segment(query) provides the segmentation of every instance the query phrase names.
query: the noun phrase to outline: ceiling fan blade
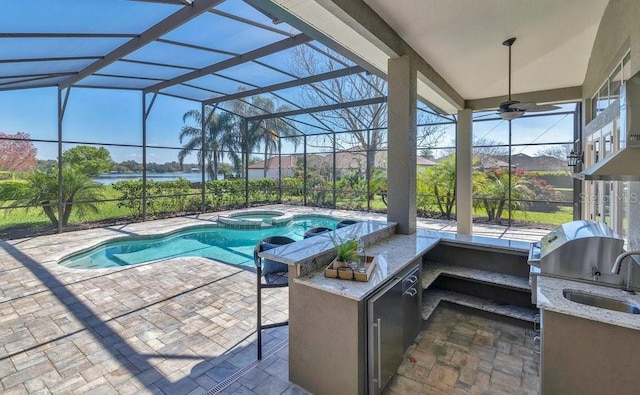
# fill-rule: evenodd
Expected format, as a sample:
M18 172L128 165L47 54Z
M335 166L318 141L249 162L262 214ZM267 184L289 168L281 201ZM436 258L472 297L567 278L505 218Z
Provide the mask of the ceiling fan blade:
M554 105L541 105L534 103L515 103L511 105L510 104L509 109L513 110L517 110L531 112L535 112L550 111L555 110L561 108Z
M511 121L512 120L519 118L523 116L525 112L523 111L518 110L514 110L512 111L500 112L499 115L503 120Z
M529 112L544 112L556 110L561 108L561 107L553 105L536 105L535 107L527 108L526 111Z
M499 112L495 112L493 113L489 113L476 116L473 117L474 121L476 119L478 119L491 116L494 117L499 116L500 114Z

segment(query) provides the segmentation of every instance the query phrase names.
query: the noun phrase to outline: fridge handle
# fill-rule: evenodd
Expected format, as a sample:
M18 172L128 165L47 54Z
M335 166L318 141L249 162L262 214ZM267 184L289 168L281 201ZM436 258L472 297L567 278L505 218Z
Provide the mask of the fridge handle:
M377 347L378 351L377 355L378 363L378 370L377 375L378 379L377 380L378 388L381 388L382 379L381 366L382 363L381 358L381 320L379 317L377 320Z
M413 288L411 288L406 291L405 291L404 295L409 295L407 296L414 297L418 293L417 289Z

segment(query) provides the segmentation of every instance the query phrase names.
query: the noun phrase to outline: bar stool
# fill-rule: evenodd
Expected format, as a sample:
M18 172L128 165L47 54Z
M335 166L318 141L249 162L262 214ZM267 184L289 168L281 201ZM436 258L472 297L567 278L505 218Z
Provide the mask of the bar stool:
M262 308L261 304L262 298L261 290L265 288L275 288L288 287L288 265L259 257L258 253L294 242L296 240L283 236L273 236L261 240L256 245L254 249L254 263L256 267L257 281L257 324L256 328L257 334L257 359L262 360L262 330L277 327L288 325L288 320L270 324L262 325Z
M359 221L348 219L346 220L341 221L336 225L336 229L338 229L351 225L358 223Z
M307 230L304 234L304 239L305 239L322 234L332 231L334 229L332 229L325 227L315 227L317 228L312 228Z

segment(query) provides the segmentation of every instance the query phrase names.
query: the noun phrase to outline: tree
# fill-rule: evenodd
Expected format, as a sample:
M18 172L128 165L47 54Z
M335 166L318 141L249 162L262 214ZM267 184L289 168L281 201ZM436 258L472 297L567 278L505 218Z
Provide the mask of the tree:
M242 152L247 155L261 148L264 150L264 177L267 177L269 153L274 153L279 151L281 142L281 138L290 138L296 149L300 140L296 130L290 123L280 118L268 118L257 121L249 122L247 126L247 139L245 142L242 129L238 134L242 142L246 143L246 147L243 147ZM233 100L228 105L230 111L242 117L249 117L281 112L293 109L286 105L279 105L273 100L269 98L258 95L251 97L250 101L242 100ZM247 89L243 87L239 87L239 93ZM240 161L244 163L244 158Z
M36 162L36 169L44 171L55 167L56 165L57 167L57 160L49 159L45 160L41 160L39 158Z
M574 149L572 144L564 144L559 146L555 146L542 150L538 151L537 156L547 156L565 161L567 160L567 157L570 153ZM567 176L571 176L572 172L568 166L563 171Z
M13 134L7 134L0 131L0 170L12 172L26 172L32 170L36 165L36 160L37 150L30 138L29 133L20 132Z
M249 126L249 130L252 131L253 138L248 139L257 145L262 144L264 151L264 178L267 178L268 164L268 156L279 151L282 137L293 137L294 148L297 148L298 140L296 137L296 130L289 124L280 118L267 118ZM273 100L260 96L254 96L251 103L257 108L266 113L275 113L292 110L290 106L277 106Z
M224 179L231 179L235 177L235 174L230 164L222 162L224 163L218 163L218 171L223 175Z
M179 137L181 144L185 139L186 142L178 155L179 163L183 165L185 158L194 151L197 151L197 155L199 163L206 162L206 171L210 180L216 180L218 172L218 163L223 160L225 151L234 157L240 146L240 142L234 128L236 125L236 121L232 114L225 112L216 113L214 108L206 107L205 114L205 146L203 151L202 142L202 132L201 128L203 116L201 112L197 110L191 110L186 112L183 116L183 122L193 121L196 126L184 125L181 130Z
M57 167L46 170L34 170L27 177L28 188L24 196L20 197L17 202L17 206L40 206L55 228L58 226L59 220L62 226L66 226L74 209L81 218L89 212L98 212L98 207L92 201L102 198L101 185L95 182L81 169L67 164L62 167L62 197L63 207L61 215L58 211L58 171Z
M421 148L419 152L419 156L426 159L433 160L435 159L435 156L432 149L428 148Z
M509 154L509 149L506 144L489 138L481 137L483 138L474 138L472 143L474 156L482 157L483 156L500 156Z
M435 203L441 215L447 219L451 219L456 197L456 171L455 154L439 162L437 165L426 168L424 172L418 175L418 199L421 206L430 206L430 203Z
M536 185L539 181L532 174L522 171L517 170L511 173L511 201L509 201L509 172L505 169L491 169L485 173L485 178L474 182L477 192L476 196L480 199L475 200L475 207L483 207L487 214L489 221L493 221L500 223L505 209L526 209L526 204L520 200L532 200L538 197L534 189Z
M65 151L62 156L63 164L70 165L84 174L90 177L94 177L112 170L114 163L111 158L110 153L105 147L96 147L83 145L79 145Z
M120 163L116 165L116 171L117 171L121 173L132 172L134 173L143 171L143 167L142 164L137 162L133 160L128 160Z
M338 131L348 131L348 133L317 136L315 144L326 144L327 140L333 146L334 137L337 149L347 149L356 146L367 152L367 180L371 179L375 163L375 152L385 148L387 129L387 103L381 103L355 107L337 109L311 115L327 129ZM304 107L315 107L375 98L386 95L387 83L376 75L360 73L339 78L322 81L304 86L300 101ZM351 63L339 54L330 51L329 56L321 55L316 51L306 46L300 46L295 49L291 64L291 72L301 77L310 76L345 68ZM419 110L417 124L426 126L417 127L417 146L423 148L433 147L444 134L444 125L432 125L438 116Z

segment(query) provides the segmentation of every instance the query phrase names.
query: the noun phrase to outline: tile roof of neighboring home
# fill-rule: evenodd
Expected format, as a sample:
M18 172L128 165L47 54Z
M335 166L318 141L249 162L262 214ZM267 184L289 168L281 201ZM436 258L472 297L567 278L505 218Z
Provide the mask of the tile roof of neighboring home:
M531 156L521 153L519 154L512 155L512 163L515 168L530 171L548 171L567 170L567 165L566 161L558 158L543 155L541 156ZM494 158L502 160L508 160L508 156L504 155L500 156L495 156Z
M336 169L353 169L364 168L366 164L366 152L358 148L349 148L351 149L336 152ZM307 154L308 165L316 166L325 161L327 165L332 164L333 159L331 154ZM282 169L296 168L298 165L298 160L302 159L303 154L295 154L291 155L282 155ZM375 154L375 167L386 167L387 159L387 151L377 151ZM417 157L417 166L434 166L436 162L421 157ZM268 159L267 164L268 168L278 168L278 157L275 156ZM249 166L250 169L263 169L265 161L258 161Z
M481 153L474 153L473 157L474 161L474 165L486 169L504 168L508 168L509 166L508 162L498 159L497 160L498 156L493 156ZM452 157L452 154L441 157L438 161L449 159ZM477 161L480 164L476 164Z
M486 169L505 168L509 168L508 157L506 162L495 157L487 155L474 155L474 158L479 158L481 167Z
M433 166L437 164L435 161L422 157L418 156L417 159L417 166Z
M302 159L302 154L294 154L292 155L282 155L281 160L282 165L282 169L297 168L298 158ZM278 156L274 156L267 159L267 168L272 169L274 168L277 169L279 164ZM264 160L256 162L249 165L249 169L264 169Z

